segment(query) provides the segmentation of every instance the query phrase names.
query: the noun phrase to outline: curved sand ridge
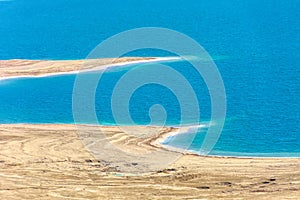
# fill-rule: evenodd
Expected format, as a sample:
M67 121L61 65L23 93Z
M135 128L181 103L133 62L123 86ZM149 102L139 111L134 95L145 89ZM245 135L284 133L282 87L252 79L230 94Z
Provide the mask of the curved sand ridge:
M75 125L38 125L12 124L8 125L0 125L0 199L130 199L134 198L143 199L214 199L218 198L231 199L284 199L288 197L296 200L300 194L300 159L270 159L262 158L248 159L203 157L192 155L184 155L166 169L159 171L140 175L120 174L117 168L104 160L95 160L83 146L77 134L77 129ZM136 147L143 149L158 148L151 145L151 140L156 139L157 135L149 140L132 140L116 127L101 127L111 141L120 145L124 148L134 149ZM156 127L139 127L140 130L148 131ZM91 131L100 127L95 126L88 126ZM166 134L170 129L163 129L161 134Z

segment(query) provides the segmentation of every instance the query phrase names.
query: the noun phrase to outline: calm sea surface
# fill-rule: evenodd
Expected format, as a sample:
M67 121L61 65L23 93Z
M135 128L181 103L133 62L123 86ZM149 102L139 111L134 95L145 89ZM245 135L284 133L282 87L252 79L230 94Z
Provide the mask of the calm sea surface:
M115 1L77 0L68 1L64 0L16 0L12 1L0 1L0 59L83 59L100 42L113 35L129 29L148 26L169 28L185 33L201 44L215 60L224 82L227 96L227 116L223 132L211 155L268 156L300 156L300 1L294 0L280 1L257 0L249 1L236 0L184 1L141 1L129 0ZM0 123L73 123L72 106L72 94L75 74L42 78L23 78L0 81ZM151 105L160 104L164 106L168 115L167 124L176 126L180 121L180 105L170 90L159 85L149 84L138 89L132 96L129 107L133 120L138 124L148 124L150 120L148 113ZM96 109L100 124L115 124L110 107L112 91L117 82L130 68L117 71L108 72L104 74L96 94ZM207 123L210 119L210 105L208 92L200 77L195 77L193 69L186 62L172 62L167 65L177 70L187 78L198 96L201 112L201 121ZM133 56L168 56L168 52L149 50L150 49L128 53ZM204 128L199 131L189 149L198 152L206 132ZM181 147L190 135L182 135L173 140L165 141L169 145Z

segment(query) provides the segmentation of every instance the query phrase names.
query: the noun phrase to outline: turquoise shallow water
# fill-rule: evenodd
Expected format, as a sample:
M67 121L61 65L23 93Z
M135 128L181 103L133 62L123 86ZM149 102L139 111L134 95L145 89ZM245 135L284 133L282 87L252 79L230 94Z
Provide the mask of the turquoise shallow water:
M300 2L295 0L281 1L256 0L247 2L237 0L207 1L177 1L171 5L168 1L119 1L104 2L90 0L86 1L74 0L34 1L17 0L13 1L0 1L0 59L77 59L84 58L101 41L121 31L144 26L161 26L183 32L196 40L213 56L224 81L227 97L227 116L224 129L218 142L210 155L271 156L298 156L300 152L300 49ZM73 123L72 106L72 94L75 74L42 78L25 78L0 81L0 123ZM133 94L130 104L131 116L137 124L149 124L148 108L155 104L163 104L168 114L167 125L177 125L180 120L179 105L171 91L158 85L146 85ZM96 96L96 109L99 121L104 124L115 124L110 108L110 99L114 85L130 68L105 74ZM201 108L201 121L206 124L210 119L210 104L207 90L200 77L191 76L195 73L186 62L175 62L167 64L188 78L198 96ZM149 56L167 56L167 52L146 49L129 53L128 55ZM199 131L189 149L198 152L207 129L203 128ZM182 135L172 140L165 143L180 148L190 135Z

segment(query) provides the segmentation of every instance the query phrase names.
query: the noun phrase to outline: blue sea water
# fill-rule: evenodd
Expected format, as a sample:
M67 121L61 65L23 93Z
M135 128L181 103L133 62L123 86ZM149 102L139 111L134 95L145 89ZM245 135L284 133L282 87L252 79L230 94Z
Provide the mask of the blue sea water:
M13 0L11 1L0 1L0 59L83 59L99 43L109 37L122 31L134 28L149 26L170 28L185 33L201 44L214 58L225 84L227 99L227 115L224 129L218 142L210 154L216 155L263 156L300 156L300 6L300 1L295 0L279 1L258 0L248 1L237 0L185 1L147 1L127 0L121 1L71 0L49 0ZM0 81L0 123L73 123L72 106L72 94L75 74L42 78L23 78ZM130 103L131 116L137 124L147 124L150 120L148 112L150 106L158 103L164 106L168 114L167 124L176 125L180 120L179 105L171 91L158 85L147 85L135 92ZM110 108L110 99L114 85L130 68L118 71L105 73L96 94L96 109L100 123L107 124L115 124ZM184 62L167 63L188 78L197 94L200 102L202 121L209 122L210 106L208 93L202 80L191 75L194 71ZM195 135L181 135L165 144L181 148L188 137L196 137L189 149L198 152L206 132L205 128ZM148 56L165 56L170 54L162 51L145 50L133 52L127 55Z

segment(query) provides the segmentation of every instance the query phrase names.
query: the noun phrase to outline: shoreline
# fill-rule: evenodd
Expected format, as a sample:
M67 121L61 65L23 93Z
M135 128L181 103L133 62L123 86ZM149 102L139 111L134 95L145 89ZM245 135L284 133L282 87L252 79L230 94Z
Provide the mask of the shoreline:
M0 175L1 179L0 190L0 197L7 199L30 199L34 198L43 199L71 198L106 199L116 198L123 199L130 199L137 196L141 197L145 196L170 199L180 199L189 198L194 199L205 198L214 199L218 198L233 199L237 198L250 199L282 199L286 196L296 200L300 193L300 159L291 158L287 159L208 157L182 154L173 162L161 170L140 174L124 173L120 172L114 163L106 162L105 158L100 160L92 156L83 145L74 125L64 124L31 125L27 124L6 124L0 126ZM102 129L111 142L120 147L129 148L135 152L146 149L153 149L148 140L142 138L135 140L127 136L117 127L106 127ZM119 160L118 154L109 154L108 158L115 157L118 165L138 167L140 164ZM152 127L132 127L137 131L152 131ZM92 133L100 127L85 126L87 132ZM162 133L173 133L176 129L165 128ZM145 163L141 163L141 167L146 167L147 163L151 163L151 159Z
M38 78L63 75L76 74L82 72L86 72L101 71L114 68L137 64L141 64L167 61L178 61L182 59L179 57L124 57L120 58L109 58L97 59L75 60L26 60L18 59L4 60L0 60L0 76L0 81L18 78ZM1 69L8 67L12 69L12 67L16 61L19 65L14 66L12 71L10 73L14 75L8 75L4 73ZM53 65L61 65L51 69L51 67L47 69L49 71L43 72L40 71L45 70L46 64ZM72 70L68 69L68 71L64 71L63 68L70 65L76 65ZM27 66L26 70L17 67L23 67L22 64L23 63ZM51 72L54 70L59 70L61 71ZM32 70L37 70L33 72L29 72ZM62 69L58 69L59 66ZM15 76L14 74L19 74Z
M126 127L133 128L138 127L144 129L152 128L157 129L170 129L170 131L163 132L158 135L150 137L149 145L159 149L161 149L172 152L178 153L184 155L189 155L199 157L217 158L248 159L279 159L277 160L284 159L300 159L299 156L261 156L253 156L231 155L207 155L199 154L191 150L179 148L163 144L161 144L165 141L170 137L174 137L177 135L185 134L189 134L188 129L196 127L192 125L191 126L181 127L184 131L180 131L180 128L175 126L160 126L150 125L152 126L144 125L138 125L132 126L124 125L102 124L85 124L63 123L9 123L1 124L0 122L0 126L6 126L10 127L17 126L41 126L45 127L49 126L52 127L67 126L71 126L78 127L76 126L86 127L113 128ZM234 153L239 153L238 151ZM281 153L276 153L279 154Z
M222 198L227 199L284 199L288 197L296 200L300 195L300 158L277 157L273 158L255 157L206 156L186 151L178 151L160 143L164 140L175 135L185 133L179 131L178 127L169 127L139 126L125 127L139 133L145 133L150 138L136 137L125 132L117 125L70 124L60 123L34 124L26 123L0 124L0 196L5 199L30 199L34 198L41 199L110 199L114 198L125 199L152 197L159 199L197 199L201 198L210 199ZM163 168L153 171L149 170L154 163L159 161L157 157L152 160L147 160L142 162L123 159L110 148L102 146L100 149L111 153L102 155L101 159L93 155L84 144L76 126L83 126L87 134L92 134L101 129L105 135L106 139L114 146L126 152L135 153L141 156L150 151L161 151L161 158L176 157L173 161ZM120 171L126 167L144 169L145 173L128 173ZM36 65L31 63L25 69L21 66L20 70L27 73L31 66L46 67L37 60ZM75 70L71 72L57 72L53 74L46 73L40 76L52 76L69 73L75 73ZM153 62L153 60L140 60L123 62L123 66L129 63ZM50 62L54 67L65 66L65 63ZM113 66L122 66L122 63L115 63ZM95 67L94 63L90 63L89 67ZM112 66L101 65L105 69ZM83 61L76 61L75 66ZM20 73L14 78L21 78ZM150 135L153 131L159 134ZM46 72L42 67L40 72ZM33 73L33 77L40 77ZM45 61L48 65L50 61ZM187 132L189 127L185 127Z
M76 60L26 60L20 59L0 60L0 81L2 81L19 78L40 78L45 77L65 75L72 74L76 74L82 72L88 72L99 71L137 64L141 64L158 62L167 61L178 61L183 59L180 57L125 57L121 58L114 58L92 59L88 59L84 60L80 59ZM193 150L182 149L177 147L173 147L168 145L162 144L167 138L172 137L176 135L183 134L189 134L187 130L193 126L181 127L186 131L176 132L176 126L166 126L175 129L174 131L163 134L150 144L156 147L179 153L206 157L237 158L270 158L274 159L281 158L300 158L296 156L285 157L279 156L267 156L235 155L202 155L192 151ZM5 75L5 71L2 70L7 67L10 68L10 75ZM75 65L65 71L64 66ZM55 123L45 123L47 124L62 125L66 123ZM117 125L112 125L104 124L103 126L115 126ZM94 126L93 124L81 124L86 125ZM54 70L61 70L57 72L51 72ZM17 123L20 124L29 124L27 123ZM19 74L14 76L11 74ZM31 74L29 75L23 75L25 74ZM47 69L45 72L45 68Z
M259 156L255 157L249 156L233 156L211 155L202 155L192 151L174 147L162 144L168 137L172 137L181 134L190 134L184 131L179 132L179 128L175 126L163 126L165 127L159 126L137 125L133 126L121 125L110 125L88 124L83 124L61 123L10 123L8 124L0 124L0 127L16 127L14 126L21 127L42 127L45 129L55 129L59 130L63 127L72 127L73 129L77 127L83 127L106 128L117 128L122 127L131 128L135 128L137 127L142 129L168 129L168 131L163 131L159 134L148 138L149 142L148 144L156 148L161 149L168 151L179 153L183 155L189 155L199 157L219 158L223 158L244 159L300 159L300 157L267 157ZM191 127L186 127L185 127L187 131Z

